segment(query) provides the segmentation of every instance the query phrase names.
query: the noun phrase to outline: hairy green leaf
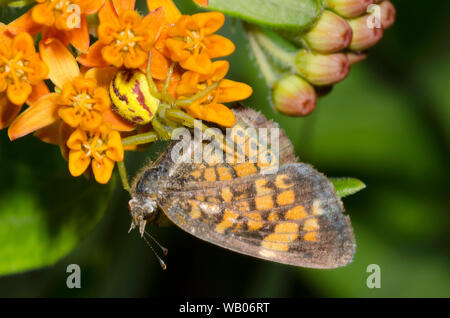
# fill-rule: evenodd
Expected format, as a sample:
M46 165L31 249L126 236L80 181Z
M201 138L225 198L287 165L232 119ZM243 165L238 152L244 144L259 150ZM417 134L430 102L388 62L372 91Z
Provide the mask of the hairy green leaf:
M329 178L329 179L333 184L335 188L337 195L342 198L353 194L365 188L366 186L363 182L355 178Z
M316 20L321 13L323 4L322 0L243 0L215 0L203 1L193 1L211 10L219 11L232 16L254 23L268 26L279 29L298 30L304 30L309 28Z

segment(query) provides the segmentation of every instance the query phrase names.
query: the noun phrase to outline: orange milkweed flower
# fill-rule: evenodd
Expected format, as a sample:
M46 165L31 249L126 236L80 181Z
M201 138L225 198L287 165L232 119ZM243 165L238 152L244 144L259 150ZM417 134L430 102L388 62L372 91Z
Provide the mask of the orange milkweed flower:
M71 128L94 129L106 120L117 130L131 130L135 127L125 123L114 115L109 107L110 101L105 86L104 79L100 77L101 72L89 71L82 75L75 60L72 55L59 40L54 39L46 43L41 41L41 51L44 60L49 66L49 76L52 82L60 89L59 93L50 93L42 97L29 108L20 114L11 124L7 132L11 141L38 130L52 128L48 127L61 120ZM44 133L46 140L59 140L56 136L50 138L49 134Z
M228 71L230 64L226 61L217 61L212 63L212 73L205 75L190 71L184 73L177 87L177 94L188 98L196 93L201 91L214 83L219 82L219 86L210 93L202 98L191 104L181 105L188 113L196 118L216 123L225 127L232 127L235 122L235 117L232 111L221 103L226 103L245 99L251 95L253 91L249 85L242 83L230 80L224 78Z
M61 106L58 110L58 115L69 125L74 128L79 127L84 130L91 130L96 128L103 122L102 113L110 107L110 101L107 90L103 87L97 87L97 81L93 78L85 78L83 75L78 77L74 78L72 82L66 82L59 97L59 103Z
M83 52L87 51L89 47L89 33L86 15L96 14L104 4L105 0L36 0L37 4L24 14L9 24L8 29L11 33L16 34L24 31L34 35L43 32L43 39L54 37L59 39L65 44L71 43L74 47Z
M211 59L214 58L226 56L234 52L235 46L231 41L224 37L213 33L222 27L225 21L225 17L222 13L216 12L209 12L195 14L191 16L187 15L180 17L176 23L168 29L168 39L164 42L172 60L179 63L184 69L194 71L203 74L209 74L212 70L212 63Z
M86 54L79 57L79 62L85 66L96 67L105 67L111 65L117 67L136 68L140 68L144 71L147 64L149 53L160 34L164 24L166 15L163 6L147 14L144 18L134 10L134 1L107 1L99 13L98 41L94 43Z
M67 145L69 149L69 167L70 173L74 176L79 176L85 172L87 168L91 165L96 181L103 184L107 183L111 177L115 162L123 161L124 155L124 151L119 132L113 130L107 125L103 124L93 131L87 131L80 129L75 130L70 136L67 141Z
M41 59L40 55L36 52L32 37L27 33L21 33L13 37L9 36L4 27L0 27L0 125L0 129L4 128L17 116L25 102L32 102L41 95L48 92L43 81L48 75L48 70L47 66Z

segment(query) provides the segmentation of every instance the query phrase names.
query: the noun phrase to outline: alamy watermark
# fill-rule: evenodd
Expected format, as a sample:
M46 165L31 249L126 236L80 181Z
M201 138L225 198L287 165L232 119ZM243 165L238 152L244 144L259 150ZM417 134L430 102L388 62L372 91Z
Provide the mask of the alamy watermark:
M379 28L377 29L382 28L381 17L381 7L376 4L372 4L367 7L367 8L366 12L371 14L367 17L367 27L370 29Z
M189 129L185 128L176 128L172 133L172 140L179 140L172 149L171 156L173 162L186 163L206 163L210 165L223 163L236 164L247 162L256 163L260 169L260 173L265 174L277 173L279 166L279 128L261 128L257 129L238 126L231 128L227 128L225 135L220 129L214 128L209 128L202 132L202 124L200 120L195 120L194 125L194 134L192 135Z

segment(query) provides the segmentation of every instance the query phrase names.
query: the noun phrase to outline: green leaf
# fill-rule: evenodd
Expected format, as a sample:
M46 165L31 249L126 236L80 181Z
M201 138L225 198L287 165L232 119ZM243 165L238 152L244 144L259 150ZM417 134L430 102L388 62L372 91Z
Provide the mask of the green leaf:
M335 188L337 195L342 198L353 194L365 188L366 186L363 182L355 178L329 178L329 179L333 184Z
M237 17L250 22L268 26L279 29L296 30L306 30L314 23L321 12L323 3L322 0L231 0L220 0L198 1L193 2L200 3L206 2L207 4L202 6L212 10L222 12L231 16Z
M114 179L107 185L97 184L93 178L89 180L83 177L73 178L68 171L67 163L61 156L58 147L45 144L36 138L26 137L13 143L9 141L4 131L0 135L0 164L3 168L0 172L0 237L0 275L16 273L54 264L68 253L90 232L103 216L114 186Z

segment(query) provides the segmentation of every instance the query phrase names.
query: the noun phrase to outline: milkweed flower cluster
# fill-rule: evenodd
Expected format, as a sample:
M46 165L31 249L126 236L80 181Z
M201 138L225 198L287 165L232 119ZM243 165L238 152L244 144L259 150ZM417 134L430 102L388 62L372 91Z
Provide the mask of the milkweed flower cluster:
M31 133L45 142L58 145L69 166L70 175L93 174L97 182L106 183L110 180L115 164L124 161L124 151L137 148L123 141L131 136L154 131L158 138L162 133L174 128L174 123L157 112L148 117L156 119L142 125L117 111L111 96L112 82L121 74L135 74L148 78L153 99L165 101L164 110L173 109L181 119L196 118L227 127L233 126L235 119L233 113L224 103L245 99L252 94L252 88L245 84L225 79L229 66L228 62L215 59L232 54L236 47L230 40L214 33L224 24L225 17L222 13L214 12L182 15L171 0L147 0L148 14L144 16L135 10L135 0L37 0L30 10L9 24L0 26L0 129L7 128L10 140L14 140ZM127 98L135 98L145 107L138 90ZM89 32L96 28L96 41L90 43ZM98 17L98 26L90 24L94 15ZM24 104L28 107L21 112ZM161 121L155 121L159 115Z

